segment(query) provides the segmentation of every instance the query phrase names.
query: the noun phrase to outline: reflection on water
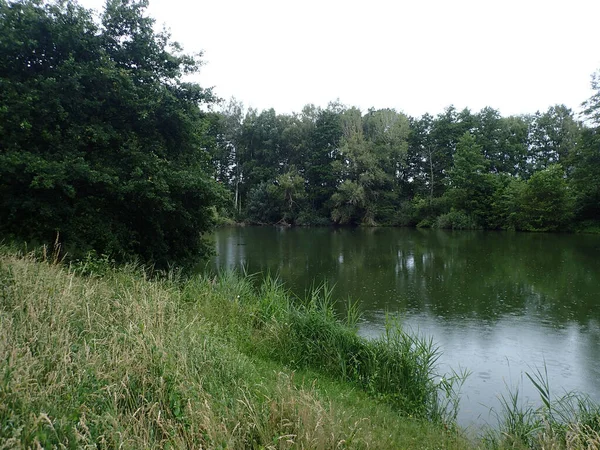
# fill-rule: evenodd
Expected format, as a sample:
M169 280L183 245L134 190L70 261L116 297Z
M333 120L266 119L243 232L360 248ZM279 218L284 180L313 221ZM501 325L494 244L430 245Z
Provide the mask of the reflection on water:
M442 366L463 367L473 372L463 390L461 423L490 421L489 406L498 406L497 396L523 380L522 372L547 367L552 389L557 395L567 390L578 389L600 400L600 285L600 236L482 232L452 232L399 229L336 229L230 228L219 230L215 235L216 252L215 265L220 268L237 269L244 266L248 272L276 273L295 294L302 295L314 284L325 281L335 286L334 292L342 310L348 297L359 300L363 318L361 333L367 336L377 336L383 331L386 314L397 315L404 326L433 338L443 350ZM523 382L521 393L533 397L535 393L529 382Z

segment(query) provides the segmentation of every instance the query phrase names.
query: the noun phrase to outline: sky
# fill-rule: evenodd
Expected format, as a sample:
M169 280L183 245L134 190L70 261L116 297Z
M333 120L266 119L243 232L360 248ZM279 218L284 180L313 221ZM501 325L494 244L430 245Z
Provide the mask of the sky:
M148 14L155 19L159 27L166 26L187 53L203 51L204 65L197 80L204 88L213 86L216 94L225 100L234 97L246 106L260 110L273 108L279 113L299 112L309 103L322 107L335 100L365 111L371 108L393 108L412 116L441 113L448 105L477 111L487 106L497 109L505 116L545 111L551 105L564 104L578 113L582 102L591 96L590 79L592 73L600 68L600 35L597 24L600 17L600 0L390 0L346 1L330 0L150 0ZM101 11L105 0L78 0L83 6Z

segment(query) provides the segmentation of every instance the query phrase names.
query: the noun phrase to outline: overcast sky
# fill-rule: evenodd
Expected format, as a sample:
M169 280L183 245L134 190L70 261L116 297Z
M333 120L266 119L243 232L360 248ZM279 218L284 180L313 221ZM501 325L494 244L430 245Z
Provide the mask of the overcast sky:
M591 96L590 74L600 68L600 0L472 0L349 1L327 0L279 1L255 0L150 0L149 15L170 29L173 37L189 52L204 51L205 65L198 80L205 87L214 86L216 94L225 99L234 96L248 107L264 109L273 107L279 113L299 112L307 102L324 107L333 99L361 109L390 107L414 116L428 112L435 115L449 105L478 111L487 105L497 109L504 115L531 113L562 103L576 111L580 111L580 103ZM80 0L81 5L101 10L105 0Z

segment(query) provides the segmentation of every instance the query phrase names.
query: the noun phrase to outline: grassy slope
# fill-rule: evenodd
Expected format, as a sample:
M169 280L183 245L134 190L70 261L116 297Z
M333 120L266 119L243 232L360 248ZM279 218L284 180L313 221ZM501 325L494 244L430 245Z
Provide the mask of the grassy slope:
M399 332L375 342L366 342L332 317L323 291L317 291L306 305L293 305L286 293L270 281L257 293L249 282L235 277L149 280L135 266L106 271L101 277L84 277L67 267L4 254L0 259L0 449L25 448L375 448L547 448L600 449L600 408L575 396L552 402L542 376L536 378L546 407L536 410L519 406L516 392L508 395L499 431L479 441L468 441L453 427L444 425L446 416L434 406L444 397L431 397L439 387L430 382L433 354L425 341L416 341ZM103 271L102 264L93 267L94 271Z
M140 271L132 267L107 272L103 277L82 277L65 267L13 256L0 257L0 448L64 447L69 448L288 448L294 445L303 448L464 448L465 442L453 432L446 431L442 425L400 415L398 409L368 394L355 382L347 383L304 364L295 372L281 362L284 356L272 357L276 313L263 321L256 312L265 310L237 300L243 296L253 295L249 283L234 279L222 280L197 279L182 283L176 280L148 281Z

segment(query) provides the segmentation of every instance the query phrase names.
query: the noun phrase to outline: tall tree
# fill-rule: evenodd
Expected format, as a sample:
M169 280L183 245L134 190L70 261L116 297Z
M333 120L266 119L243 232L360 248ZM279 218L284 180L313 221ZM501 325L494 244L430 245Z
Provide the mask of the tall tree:
M225 183L228 185L233 197L233 210L238 215L241 211L240 185L243 181L243 164L244 148L242 142L243 117L244 107L242 103L232 97L227 104L223 107L218 115L219 120L216 126L217 144L214 149L213 160L218 181Z
M468 109L459 112L451 105L442 113L435 118L432 124L432 128L430 133L433 146L427 153L431 155L430 159L432 162L434 176L432 180L433 190L433 196L440 196L444 193L446 185L446 178L453 163L453 156L458 142L465 133L474 127L474 118Z
M528 122L526 118L520 117L511 117L503 118L497 110L487 107L474 116L476 125L474 132L477 142L482 148L483 153L489 163L489 172L494 173L504 173L516 175L524 168L527 155L528 133Z
M580 126L573 117L573 112L568 108L563 105L551 106L544 114L537 112L533 117L530 132L530 146L528 158L531 167L530 172L532 173L548 167L553 164L560 164L568 169L570 155L573 151L579 140L581 132Z
M313 211L320 213L323 217L328 217L330 213L328 202L335 191L338 179L332 167L333 163L339 159L339 149L342 136L342 126L341 117L344 107L336 103L332 103L325 109L318 111L314 127L309 137L309 142L303 165L303 173L307 183L307 189L308 201Z
M343 135L340 150L340 159L336 165L341 182L337 192L332 197L334 204L332 214L333 220L339 223L358 222L370 225L378 220L389 221L398 202L400 170L405 162L408 144L409 124L407 117L391 109L371 110L363 117L359 109L351 108L344 112L342 119Z
M556 164L550 166L543 170L534 173L528 181L522 196L522 204L524 228L533 231L554 231L559 229L564 225L570 222L573 214L573 208L571 195L569 191L562 166Z
M587 121L595 127L600 127L600 69L592 74L591 79L591 88L595 91L593 95L587 100L583 104L584 109L583 114Z
M473 216L483 225L486 221L490 206L493 189L489 172L489 162L483 154L482 147L478 145L474 136L469 133L465 133L458 142L453 165L448 177L449 193L452 204L455 208Z
M222 200L221 190L209 176L210 162L206 149L212 142L206 137L209 124L198 105L214 101L211 92L183 80L183 74L197 72L201 61L183 53L167 34L154 32L153 20L145 16L146 1L109 0L99 27L89 11L72 2L0 1L0 121L2 128L0 135L0 232L25 239L49 242L59 235L62 242L72 249L91 249L123 257L135 255L160 265L173 261L197 257L205 250L199 237L212 226L211 207Z
M575 191L577 216L579 220L590 221L600 221L600 70L593 74L591 86L596 92L583 104L584 108L583 116L591 127L584 129L579 142L572 153L570 159L571 171L570 175L571 185Z

